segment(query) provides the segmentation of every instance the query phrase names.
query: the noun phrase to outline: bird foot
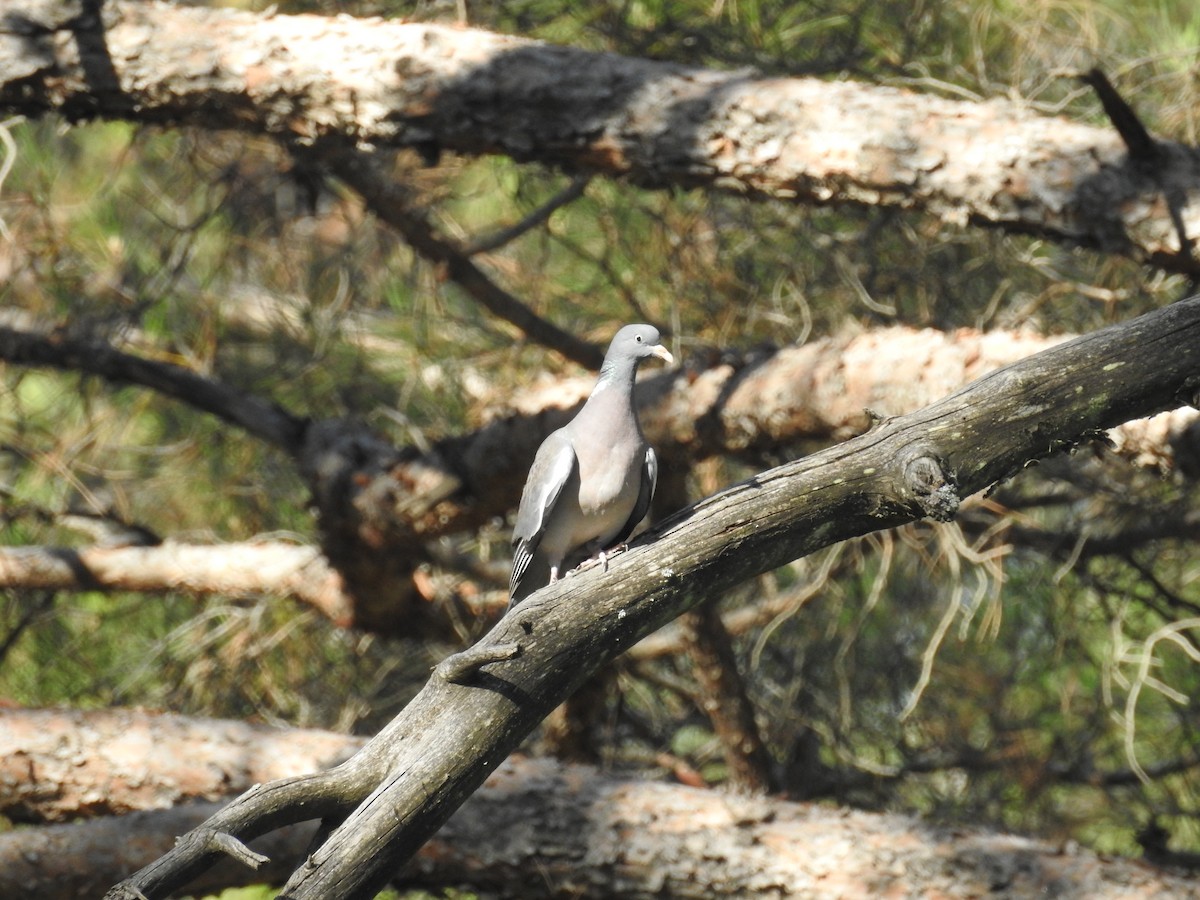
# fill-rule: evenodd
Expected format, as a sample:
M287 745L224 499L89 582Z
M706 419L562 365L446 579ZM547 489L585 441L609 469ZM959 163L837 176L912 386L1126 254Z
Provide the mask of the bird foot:
M598 565L602 566L602 571L607 572L609 560L620 553L625 552L628 548L628 543L622 543L605 550L598 551L595 556L589 558L580 563L573 571L576 572L584 572Z

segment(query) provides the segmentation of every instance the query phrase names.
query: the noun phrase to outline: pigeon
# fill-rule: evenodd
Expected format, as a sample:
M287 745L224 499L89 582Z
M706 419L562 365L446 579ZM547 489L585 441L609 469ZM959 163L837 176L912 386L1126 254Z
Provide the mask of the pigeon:
M642 360L654 356L671 365L673 357L661 343L659 331L651 325L639 324L622 327L610 343L596 384L584 405L569 424L550 434L539 447L525 484L513 531L514 560L510 582L510 610L539 587L557 581L567 561L597 555L606 563L606 551L625 541L648 512L657 481L657 458L642 432L633 399L636 369Z

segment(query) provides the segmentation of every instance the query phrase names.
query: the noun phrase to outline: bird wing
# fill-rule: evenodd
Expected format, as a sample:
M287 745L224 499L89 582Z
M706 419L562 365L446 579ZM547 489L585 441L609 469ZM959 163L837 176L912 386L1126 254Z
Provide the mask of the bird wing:
M649 511L652 499L656 488L658 472L658 466L656 454L652 447L647 446L640 481L638 497L630 517L614 537L612 544L620 544L627 540Z
M569 438L560 430L551 434L540 446L526 481L513 531L514 562L510 582L510 593L515 590L526 571L545 534L547 524L564 487L570 479L577 466L576 454Z

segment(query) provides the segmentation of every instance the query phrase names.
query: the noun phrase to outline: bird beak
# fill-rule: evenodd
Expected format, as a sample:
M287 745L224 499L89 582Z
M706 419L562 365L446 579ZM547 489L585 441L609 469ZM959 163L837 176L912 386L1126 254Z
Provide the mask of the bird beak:
M663 345L655 345L649 349L651 354L658 357L668 364L673 364L674 360L673 356Z

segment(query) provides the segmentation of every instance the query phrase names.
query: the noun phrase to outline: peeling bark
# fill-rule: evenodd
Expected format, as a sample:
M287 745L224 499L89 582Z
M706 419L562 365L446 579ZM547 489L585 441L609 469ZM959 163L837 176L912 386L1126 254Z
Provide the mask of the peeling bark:
M632 180L651 187L699 186L802 203L840 203L920 209L949 223L991 226L1127 255L1176 272L1200 273L1189 244L1200 231L1200 152L1186 145L1157 140L1152 167L1130 156L1118 132L1039 115L1017 101L962 102L880 86L713 71L587 51L468 29L376 19L258 14L153 3L10 0L0 21L0 108L32 117L56 112L73 121L98 117L246 130L314 144L329 140L416 148L433 158L442 148L471 155L493 153Z
M222 798L258 783L324 769L348 757L362 745L363 740L320 730L272 728L225 720L207 720L132 710L0 710L0 814L16 822L49 822L143 810L168 808L182 802Z
M1130 860L1114 859L1044 841L974 829L934 827L908 816L862 812L605 776L588 767L515 757L504 764L392 882L398 887L436 890L461 887L502 897L541 898L690 898L898 896L987 896L1000 894L1013 900L1053 897L1200 897L1195 881ZM37 896L43 900L94 898L106 878L109 884L171 847L175 835L192 828L217 809L212 803L0 835L0 896ZM269 868L256 872L228 864L210 870L191 889L208 891L254 883L277 883L304 851L313 829L293 825L253 845L273 858Z

